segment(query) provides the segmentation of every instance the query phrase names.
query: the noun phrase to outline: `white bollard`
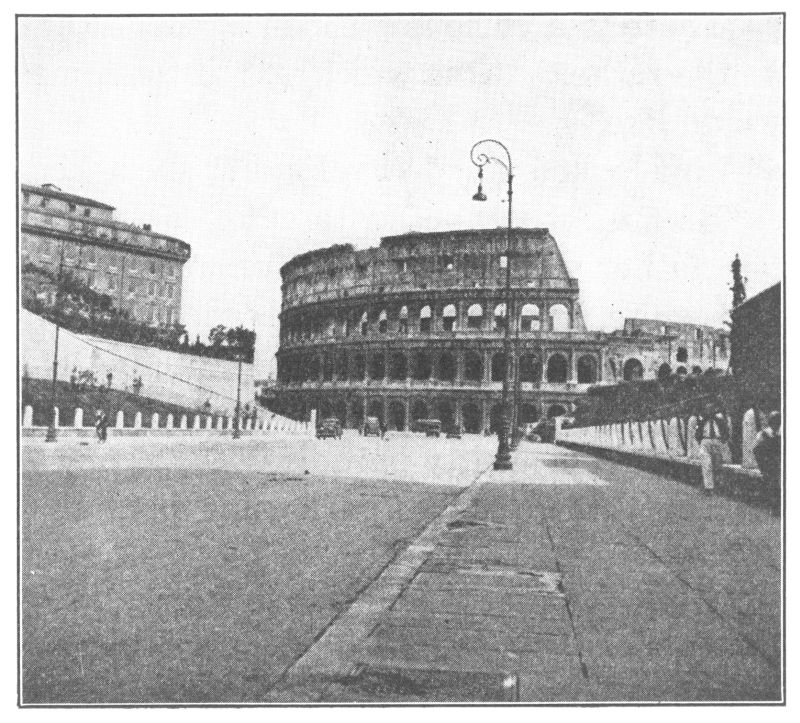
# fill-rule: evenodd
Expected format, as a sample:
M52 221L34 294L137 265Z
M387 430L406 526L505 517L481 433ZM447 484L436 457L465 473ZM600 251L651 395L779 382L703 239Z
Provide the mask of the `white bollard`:
M142 413L141 411L137 411L135 416L134 425L134 429L138 429L142 428Z
M696 439L696 433L698 426L698 417L694 415L689 418L688 427L688 457L695 458L700 454L700 446Z
M181 415L180 425L180 429L184 430L188 429L188 419L186 414Z
M30 405L26 405L24 409L23 416L23 427L32 427L33 417L33 407Z
M174 428L174 418L172 413L168 413L167 415L166 422L166 427L170 429Z
M60 410L58 407L54 407L54 426L59 428L60 424Z
M151 428L154 429L158 429L159 425L159 414L156 412L154 412L151 419Z
M122 410L118 410L116 417L116 422L115 427L120 429L124 427L124 414Z
M758 434L758 421L755 409L750 409L744 414L742 426L742 465L744 468L757 469L758 465L753 453L757 434Z
M201 421L201 415L197 414L194 417L193 424L193 428L194 430L198 430L202 427L200 427Z
M78 407L75 410L73 428L83 428L83 409Z

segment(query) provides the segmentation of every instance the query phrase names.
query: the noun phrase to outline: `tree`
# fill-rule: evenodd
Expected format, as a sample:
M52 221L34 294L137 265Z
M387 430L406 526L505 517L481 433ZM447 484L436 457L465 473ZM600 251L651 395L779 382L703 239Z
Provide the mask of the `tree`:
M208 337L212 347L218 348L222 346L226 340L228 331L225 326L220 324L221 325L214 326L210 331Z

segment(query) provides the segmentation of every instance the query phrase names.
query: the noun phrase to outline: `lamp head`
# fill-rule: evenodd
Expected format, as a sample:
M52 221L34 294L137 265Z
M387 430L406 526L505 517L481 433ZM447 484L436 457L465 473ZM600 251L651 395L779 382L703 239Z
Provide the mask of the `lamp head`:
M487 196L483 193L482 188L482 184L479 183L477 192L473 195L472 200L477 201L487 201Z

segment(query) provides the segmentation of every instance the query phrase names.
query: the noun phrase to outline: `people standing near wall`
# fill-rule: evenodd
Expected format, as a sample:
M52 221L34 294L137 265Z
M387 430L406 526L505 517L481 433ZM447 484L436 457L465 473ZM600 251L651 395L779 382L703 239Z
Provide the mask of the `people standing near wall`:
M95 425L98 440L104 443L107 439L108 419L104 411L100 410L96 410Z
M728 444L730 436L727 418L722 410L721 400L718 399L706 405L704 412L698 419L695 437L700 447L700 457L703 481L703 493L707 496L711 496L719 480L722 464L731 462L731 454Z
M767 490L775 491L780 489L781 469L781 424L782 420L780 412L774 411L769 414L767 426L758 433L753 452Z

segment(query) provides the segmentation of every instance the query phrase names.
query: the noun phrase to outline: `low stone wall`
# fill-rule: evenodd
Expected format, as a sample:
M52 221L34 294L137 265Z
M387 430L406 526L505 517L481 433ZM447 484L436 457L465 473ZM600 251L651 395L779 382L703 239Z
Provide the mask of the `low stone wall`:
M149 420L150 426L143 426L142 412L137 413L132 426L125 427L123 414L120 410L108 428L109 436L156 436L219 435L226 436L233 433L233 415L195 415L190 427L189 418L185 413L178 418L169 413L163 421L156 412ZM241 418L240 429L241 435L258 435L276 433L311 435L315 433L315 421L313 413L311 421L305 423L270 413L260 418ZM83 409L77 408L72 420L61 420L58 408L55 408L56 425L60 436L73 437L91 437L95 435L95 430L91 423L91 410L85 414ZM22 430L22 437L44 437L47 428L43 426L32 426L33 408L27 405L23 411Z
M595 426L564 429L557 425L555 436L555 443L601 454L612 459L632 459L651 462L648 466L666 471L673 471L681 467L700 467L699 453L700 449L695 437L698 421L696 416L686 417L671 417L621 422ZM757 434L766 418L764 413L750 408L743 416L742 465L726 464L723 471L726 477L759 486L763 484L753 452ZM728 423L731 429L733 420L729 417Z

